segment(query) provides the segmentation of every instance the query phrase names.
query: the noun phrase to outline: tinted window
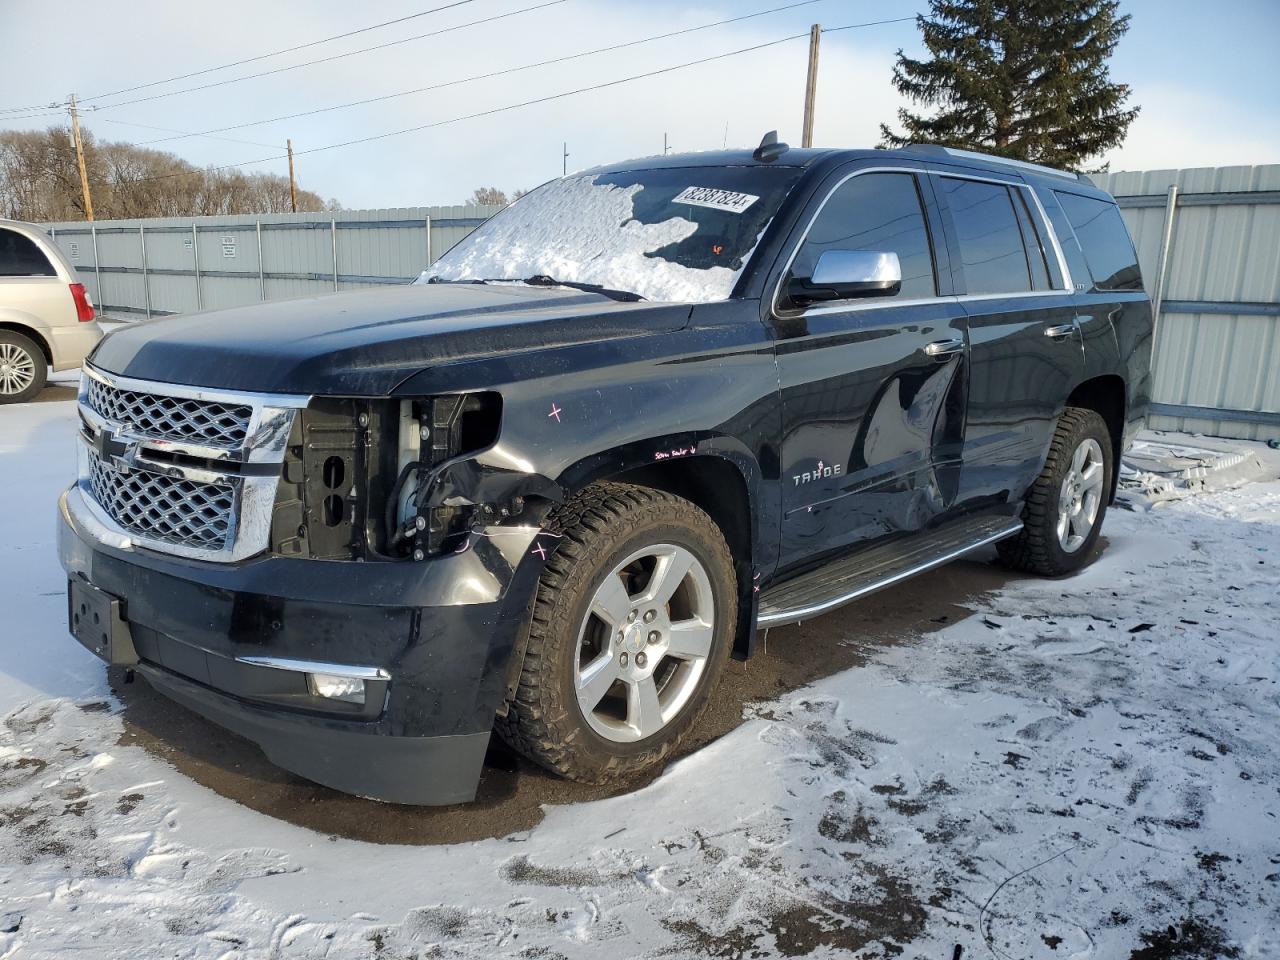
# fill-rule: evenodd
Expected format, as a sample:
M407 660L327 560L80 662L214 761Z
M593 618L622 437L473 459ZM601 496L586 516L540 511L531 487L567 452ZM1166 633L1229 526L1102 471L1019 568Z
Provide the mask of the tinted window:
M912 174L876 173L852 177L834 191L813 224L792 268L793 276L811 276L819 256L828 249L893 252L898 255L902 271L902 285L898 298L922 298L936 296L936 284L928 232L915 179Z
M948 202L956 231L967 294L991 294L1030 291L1032 287L1027 254L1009 188L999 184L942 177L940 183Z
M1087 288L1088 269L1078 242L1070 225L1053 191L1040 190L1037 191L1067 263L1072 279L1072 283L1082 289Z
M48 259L30 238L11 230L0 229L0 276L56 276L56 273Z
M1026 190L1016 189L1011 192L1022 233L1032 279L1032 285L1034 290L1046 290L1052 287L1043 242L1027 202Z
M1142 280L1134 249L1118 207L1112 203L1068 193L1058 193L1057 196L1080 243L1096 288L1104 290L1142 290Z

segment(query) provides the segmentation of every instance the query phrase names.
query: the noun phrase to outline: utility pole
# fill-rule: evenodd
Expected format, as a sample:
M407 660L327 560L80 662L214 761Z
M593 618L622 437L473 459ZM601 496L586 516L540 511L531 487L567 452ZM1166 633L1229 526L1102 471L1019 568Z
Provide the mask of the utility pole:
M91 222L95 220L84 154L75 95L71 94L69 100L70 115L72 123L73 139L76 152L82 190L83 204L87 220Z
M664 131L664 136L663 155L665 156L669 153L668 136L667 132Z
M820 39L822 31L820 24L813 24L811 28L807 76L805 95L804 114L802 136L802 147L808 148L812 146Z
M292 140L287 138L288 165L289 173L291 212L297 213L297 192L294 168Z
M567 142L564 142L562 146L562 176L567 174L567 160L570 154L567 149Z

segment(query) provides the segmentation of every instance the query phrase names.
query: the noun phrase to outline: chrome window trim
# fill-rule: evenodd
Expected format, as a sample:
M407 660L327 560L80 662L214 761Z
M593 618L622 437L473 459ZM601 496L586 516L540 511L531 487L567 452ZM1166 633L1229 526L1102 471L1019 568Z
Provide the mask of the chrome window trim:
M998 297L1038 295L1074 292L1071 275L1059 241L1045 210L1032 185L1025 183L938 168L928 168L928 173L941 178L962 179L999 184L1008 187L1018 187L1030 194L1033 208L1040 221L1036 229L1043 229L1050 239L1061 274L1064 287L1043 291L1034 290L1007 294L993 294L971 295L974 299Z
M150 436L106 419L88 406L86 380L81 381L77 406L80 419L77 485L86 508L96 522L120 540L138 548L184 558L227 563L240 561L263 552L269 547L271 521L284 453L296 413L310 402L310 396L220 390L136 379L107 373L85 363L82 374L115 389L204 402L248 406L252 409L244 446L237 448L214 447ZM220 550L152 538L121 526L94 497L89 481L89 451L104 429L129 446L128 467L142 472L207 484L229 484L235 492L226 543ZM149 453L179 454L209 461L204 465L182 464L150 457ZM240 469L253 464L254 471Z
M814 212L787 259L776 283L769 310L773 318L782 320L894 307L1050 296L1062 296L1074 293L1071 276L1061 245L1038 195L1030 184L959 170L933 167L891 166L876 166L850 172L833 185ZM1034 290L1004 293L939 296L898 300L886 299L849 300L788 313L779 307L782 288L793 264L817 220L836 191L853 178L864 174L885 172L912 175L923 174L992 183L1024 189L1030 194L1035 212L1041 222L1036 225L1049 237L1061 274L1064 286L1045 290ZM922 213L928 226L927 211L922 209ZM935 256L935 284L937 265Z
M323 674L351 679L368 680L391 680L390 673L383 668L265 656L238 656L234 659L240 663L258 667L310 674Z
M1063 280L1064 286L1064 292L1074 292L1073 279L1060 241L1038 194L1031 185L1025 185L1030 194L1044 230L1050 239Z

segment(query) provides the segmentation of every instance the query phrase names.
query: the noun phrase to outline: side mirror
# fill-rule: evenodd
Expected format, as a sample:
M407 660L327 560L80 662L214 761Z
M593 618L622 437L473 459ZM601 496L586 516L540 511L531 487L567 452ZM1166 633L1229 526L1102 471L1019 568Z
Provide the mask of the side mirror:
M858 298L895 296L901 289L902 276L900 262L896 252L828 250L821 254L810 277L793 277L789 280L787 290L790 301L799 306L818 302Z

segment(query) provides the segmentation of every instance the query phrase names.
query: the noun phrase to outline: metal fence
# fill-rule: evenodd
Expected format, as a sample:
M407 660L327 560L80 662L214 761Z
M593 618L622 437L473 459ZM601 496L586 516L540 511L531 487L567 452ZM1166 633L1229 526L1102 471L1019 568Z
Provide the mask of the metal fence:
M1125 172L1097 175L1093 180L1117 197L1136 244L1148 289L1159 308L1154 358L1155 396L1151 426L1249 439L1280 435L1280 164L1268 166ZM115 221L47 225L108 315L164 315L408 280L496 211L496 207L465 206L349 211L335 213Z
M500 208L470 205L319 213L107 221L46 224L51 236L74 264L101 311L108 316L138 317L191 312L408 281Z
M1136 244L1147 287L1158 310L1153 364L1155 379L1152 427L1250 439L1280 437L1280 164L1272 165L1114 173L1094 176L1093 181L1116 196Z

